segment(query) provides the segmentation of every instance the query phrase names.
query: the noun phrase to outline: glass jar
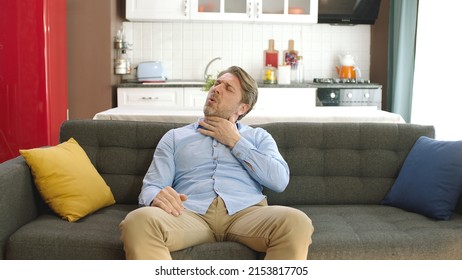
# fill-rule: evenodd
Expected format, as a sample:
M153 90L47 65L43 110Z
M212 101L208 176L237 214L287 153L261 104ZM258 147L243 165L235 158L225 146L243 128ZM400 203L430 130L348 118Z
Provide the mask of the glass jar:
M269 65L264 68L263 82L266 84L276 84L277 82L277 72L276 68L271 65Z

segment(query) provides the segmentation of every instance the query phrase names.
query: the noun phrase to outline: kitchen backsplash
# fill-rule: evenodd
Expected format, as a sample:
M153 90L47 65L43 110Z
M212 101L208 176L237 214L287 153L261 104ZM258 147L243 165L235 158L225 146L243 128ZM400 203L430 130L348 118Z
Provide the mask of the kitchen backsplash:
M132 50L128 52L134 66L143 61L162 61L167 75L168 79L202 79L206 65L212 59L216 57L223 58L212 63L209 69L208 74L216 74L220 70L232 65L238 65L244 68L257 79L263 78L264 60L263 52L268 48L268 39L275 39L275 47L279 52L279 61L281 64L283 51L288 48L288 41L292 38L295 42L295 49L303 56L304 64L304 78L309 81L315 78L337 77L335 67L339 64L338 55L350 52L356 59L356 65L360 68L363 78L369 79L370 57L370 25L343 26L323 24L302 25L292 24L219 23L164 22L160 23L144 22L123 22L127 41L132 44Z

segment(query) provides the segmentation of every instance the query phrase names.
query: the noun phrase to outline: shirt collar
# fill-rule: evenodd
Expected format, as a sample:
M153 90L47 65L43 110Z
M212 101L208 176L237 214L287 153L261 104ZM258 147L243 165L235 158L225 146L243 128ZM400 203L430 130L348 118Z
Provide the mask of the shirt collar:
M204 117L200 117L196 123L194 125L195 130L199 129L197 128L201 128L203 127L199 125L199 122L204 119ZM238 121L237 120L236 124L238 131L240 131L242 127L242 124Z

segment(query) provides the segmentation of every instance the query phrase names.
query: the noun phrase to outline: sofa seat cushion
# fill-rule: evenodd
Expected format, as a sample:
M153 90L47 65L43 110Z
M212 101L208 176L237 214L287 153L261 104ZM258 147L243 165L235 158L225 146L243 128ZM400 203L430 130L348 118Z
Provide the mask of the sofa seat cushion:
M295 207L303 211L312 219L315 230L309 253L309 259L462 259L462 215L454 214L449 221L435 221L419 214L404 211L395 207L379 205L318 205L310 206L300 205ZM119 224L129 211L135 209L137 205L122 205L118 204L100 210L74 223L69 223L52 214L44 214L21 228L10 237L7 245L6 258L11 259L124 259L123 243L120 239ZM218 242L199 245L172 253L173 259L261 259L264 255L255 252L243 245L232 242Z
M426 259L462 259L462 215L454 214L449 221L437 221L415 213L407 212L401 209L389 206L375 205L330 205L326 206L295 206L303 211L312 219L314 228L313 241L309 253L309 259Z
M125 205L117 204L102 209L92 214L73 223L70 223L53 214L44 214L17 230L8 240L6 254L6 259L46 259L50 260L67 259L80 259L84 260L99 259L124 259L125 256L122 243L120 239L119 224L130 210L136 209L137 205Z
M120 238L119 224L130 211L134 210L137 206L117 204L100 210L74 223L69 223L53 214L44 214L21 228L10 237L7 246L6 259L26 259L65 260L78 259L82 260L115 259L125 259L125 254L123 248L123 243ZM191 259L252 259L261 258L261 255L243 245L233 242L218 242L199 245L172 253L172 258L180 260Z
M262 259L265 254L256 252L242 244L235 242L217 242L215 243L208 243L202 244L181 250L171 253L172 258L175 260L249 260Z

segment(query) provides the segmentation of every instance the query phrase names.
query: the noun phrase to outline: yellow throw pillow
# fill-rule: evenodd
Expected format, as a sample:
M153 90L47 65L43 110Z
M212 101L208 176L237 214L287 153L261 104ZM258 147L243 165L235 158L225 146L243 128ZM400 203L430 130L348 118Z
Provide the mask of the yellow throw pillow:
M38 190L42 197L49 206L54 211L64 219L73 222L97 210L114 204L115 202L112 192L103 179L92 164L84 150L80 146L75 139L71 138L68 141L52 147L30 149L28 150L20 150L20 154L24 157L32 172Z

